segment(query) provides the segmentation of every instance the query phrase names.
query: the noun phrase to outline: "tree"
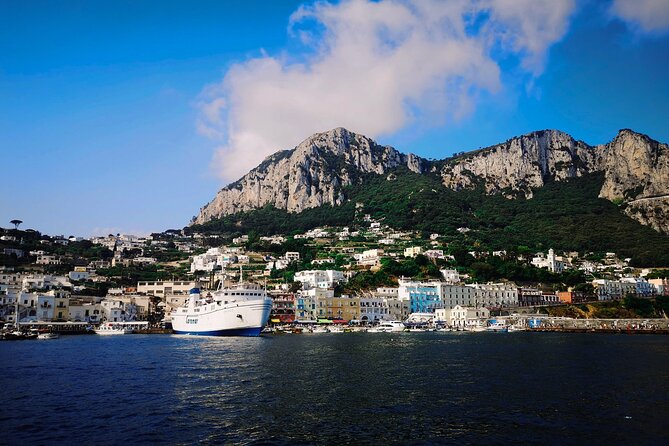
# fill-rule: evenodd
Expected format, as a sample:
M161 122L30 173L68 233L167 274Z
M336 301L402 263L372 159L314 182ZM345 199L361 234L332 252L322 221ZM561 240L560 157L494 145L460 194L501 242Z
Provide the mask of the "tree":
M18 219L14 219L9 222L15 226L15 229L18 229L19 225L23 223L24 222Z

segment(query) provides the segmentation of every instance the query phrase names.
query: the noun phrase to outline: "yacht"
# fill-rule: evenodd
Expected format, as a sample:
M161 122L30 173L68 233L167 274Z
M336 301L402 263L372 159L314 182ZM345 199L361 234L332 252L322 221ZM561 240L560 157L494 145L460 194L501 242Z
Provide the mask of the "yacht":
M58 339L59 337L58 333L52 332L46 332L42 333L38 333L37 339L42 340L49 340Z
M384 321L377 326L369 329L368 332L401 332L405 330L405 326L403 322L399 321Z

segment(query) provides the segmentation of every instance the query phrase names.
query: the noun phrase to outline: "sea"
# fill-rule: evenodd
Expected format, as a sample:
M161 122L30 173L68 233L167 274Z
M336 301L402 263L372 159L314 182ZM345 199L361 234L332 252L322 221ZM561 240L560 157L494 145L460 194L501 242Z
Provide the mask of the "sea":
M167 335L63 336L58 340L0 341L0 444L15 445L129 445L142 444L355 445L491 444L582 445L669 445L669 337L657 335L530 333L426 333L342 333L269 335L255 338L223 338Z

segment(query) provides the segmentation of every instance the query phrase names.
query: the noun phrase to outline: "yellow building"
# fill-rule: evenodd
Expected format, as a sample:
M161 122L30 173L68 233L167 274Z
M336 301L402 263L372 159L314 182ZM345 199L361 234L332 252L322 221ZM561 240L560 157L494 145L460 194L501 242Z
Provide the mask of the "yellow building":
M337 319L343 319L347 321L358 320L360 316L360 299L357 297L343 297L325 296L316 298L316 312L318 318Z

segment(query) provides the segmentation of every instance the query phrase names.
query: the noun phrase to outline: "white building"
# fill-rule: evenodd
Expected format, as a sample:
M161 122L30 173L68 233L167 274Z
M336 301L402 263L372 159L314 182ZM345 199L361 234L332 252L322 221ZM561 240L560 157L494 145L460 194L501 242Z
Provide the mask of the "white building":
M332 288L337 284L346 282L343 272L336 270L310 270L306 271L302 271L295 273L294 281L301 282L303 286L303 290L308 290L312 288Z
M404 249L404 257L413 258L414 258L418 255L423 253L423 251L421 247L409 247Z
M72 302L71 300L69 307L69 320L73 322L87 322L96 324L101 322L102 312L102 308L100 303L78 302Z
M634 292L637 297L651 297L655 295L656 291L655 287L644 278L627 277L619 280L624 283L634 284Z
M549 249L547 257L542 253L538 253L536 257L533 258L531 262L535 267L540 268L544 268L554 273L559 273L563 272L565 266L564 262L558 260L556 257L553 249Z
M77 271L76 269L73 271L69 271L68 276L69 280L74 281L88 280L90 277L91 273L87 271Z
M443 250L439 249L431 249L424 252L425 256L431 259L445 259L446 257Z
M518 306L518 290L515 285L502 283L492 284L471 284L463 286L436 281L428 282L423 282L400 279L398 297L402 300L410 300L412 312L432 312L439 308L449 309L459 305L465 307L481 307L494 308Z
M458 305L450 309L437 309L435 312L435 321L444 323L450 327L463 329L478 326L483 326L485 321L489 318L490 314L489 310L483 307L478 308L466 307Z
M262 241L268 242L271 244L282 244L286 241L285 237L278 235L274 235L269 237L266 236L260 237L261 242Z
M300 259L300 253L298 252L286 252L284 256L285 260L289 261L287 262L299 261Z
M138 282L137 287L137 292L142 294L159 296L176 295L187 295L192 288L197 288L198 286L196 282L186 281L144 281L142 282Z
M360 297L359 300L360 320L364 322L370 322L384 320L391 320L390 314L390 310L388 306L389 302L388 299L381 297Z
M442 269L440 271L445 281L450 284L455 284L460 283L461 279L458 271L454 269Z
M136 320L137 312L136 306L133 304L124 302L124 301L116 299L105 299L101 301L102 321L115 322L127 322Z
M28 289L47 290L55 288L70 287L73 285L63 276L56 276L36 274L35 275L23 276L22 281L22 289Z
M354 257L358 265L365 266L377 266L380 264L380 260L383 254L383 250L379 249L370 249L366 250L359 254L354 254Z
M38 265L58 265L62 264L62 261L60 257L60 256L55 255L43 254L42 255L38 255L35 263Z
M596 279L591 283L595 289L595 294L600 301L615 300L621 299L628 294L636 294L636 284L632 282L625 282L603 279Z
M197 271L211 272L217 269L222 269L238 261L237 255L224 248L209 248L206 253L194 256L191 265L191 273L195 273Z
M285 269L289 266L290 262L288 260L284 259L279 259L275 260L270 260L266 265L266 270L271 271L272 269L281 270Z
M499 283L490 283L488 284L471 284L466 286L475 288L480 301L481 301L480 305L487 307L507 307L518 306L518 289L515 284Z

